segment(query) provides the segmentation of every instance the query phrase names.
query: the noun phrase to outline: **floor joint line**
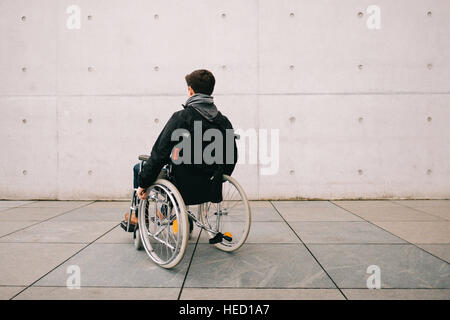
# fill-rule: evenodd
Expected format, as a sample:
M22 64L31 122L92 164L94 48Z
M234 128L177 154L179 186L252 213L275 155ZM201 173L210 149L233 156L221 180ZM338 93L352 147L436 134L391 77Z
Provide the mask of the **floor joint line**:
M319 265L332 282L347 301L348 299L344 293L341 289L332 278L326 270L311 251L306 244L297 233L290 225L281 214L274 204L270 201L269 201L275 210L280 216L287 225L301 242L314 259Z
M178 295L177 300L180 300L188 274L190 270L191 264L193 260L197 246L199 242L203 229L200 229L199 236L198 234L197 240L194 247L193 252L190 258L190 260L187 268L186 273L184 278Z
M110 229L105 232L101 235L88 244L83 247L68 258L66 259L46 273L30 284L28 285L22 290L8 300L12 300L26 290L31 287L36 283L55 270L62 265L87 248L94 243L99 239L116 228L116 227L120 225L120 223L118 223Z
M429 252L413 243L391 232L376 224L349 210L337 204L332 201L329 202L333 203L336 206L352 214L356 215L368 223L392 235L393 236L398 238L406 242L405 244L413 245L414 246L419 249L444 262L448 264L450 263L437 256Z

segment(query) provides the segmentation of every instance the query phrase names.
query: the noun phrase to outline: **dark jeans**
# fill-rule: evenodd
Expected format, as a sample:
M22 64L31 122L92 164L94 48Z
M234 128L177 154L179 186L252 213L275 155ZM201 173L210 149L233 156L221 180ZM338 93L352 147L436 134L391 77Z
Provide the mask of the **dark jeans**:
M140 163L137 163L133 168L133 186L136 190L139 186L138 185L138 175L140 171ZM158 176L156 180L161 179L166 177L166 175L164 171L162 169ZM144 166L145 162L145 160L143 163Z
M140 169L140 163L137 163L133 168L133 186L136 190L138 187L138 176Z

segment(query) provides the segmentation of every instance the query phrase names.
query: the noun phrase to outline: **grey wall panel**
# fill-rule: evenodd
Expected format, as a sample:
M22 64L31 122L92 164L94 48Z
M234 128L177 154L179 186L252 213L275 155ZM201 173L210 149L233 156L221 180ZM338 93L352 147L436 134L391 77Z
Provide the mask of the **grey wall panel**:
M449 92L450 84L450 61L444 53L450 46L450 21L447 16L450 11L450 1L403 0L399 1L381 0L375 2L355 0L347 1L317 0L306 1L285 0L260 1L260 55L261 91L269 93L291 93L306 92L310 93L353 92ZM366 10L371 5L377 5L380 9L381 28L377 30L369 29L366 25L370 15ZM431 16L426 15L430 10ZM363 14L360 18L358 12Z
M81 15L81 28L75 31L65 28L65 9L73 2L65 1L59 2L59 40L58 89L61 94L172 94L185 90L184 76L191 70L199 68L207 68L217 74L217 93L255 93L257 85L257 26L256 1L196 1L192 2L178 1L133 1L131 6L129 1L80 1Z
M59 138L59 181L60 185L58 199L87 199L96 198L105 199L124 198L132 194L132 169L134 164L138 162L138 154L149 154L153 143L172 113L176 111L179 100L175 97L153 98L127 97L68 97L59 99L58 110L60 127Z
M123 199L130 194L132 169L138 154L148 152L167 119L186 99L185 75L196 68L209 68L216 76L215 102L243 134L241 161L234 174L252 199L301 197L314 198L450 198L450 138L450 95L450 1L438 0L341 0L240 0L224 1L214 0L172 1L160 0L57 0L0 0L0 144L2 152L0 171L0 198ZM279 170L274 174L265 174L270 165L264 163L264 135L276 128L279 135ZM370 30L366 25L372 14L367 10L372 4L380 8L381 29ZM67 10L75 4L80 10L80 28L70 29L67 23L75 13Z
M36 1L14 0L1 0L0 5L0 95L51 95L56 93L56 19L55 0Z
M446 197L450 192L450 166L447 160L450 149L450 130L447 124L450 119L449 105L450 99L448 95L405 95L343 96L266 96L260 100L260 114L272 116L260 116L260 127L277 128L281 126L280 135L280 173L275 176L261 176L259 185L260 197L290 197L347 198L362 197L369 194L375 198L408 197L412 195L419 197ZM273 106L277 102L284 112L273 112ZM277 189L272 188L269 183L276 183Z
M57 180L58 167L57 156L58 151L57 144L58 136L56 103L55 98L16 98L0 98L0 108L1 112L0 121L0 199L52 199L56 198L58 185Z

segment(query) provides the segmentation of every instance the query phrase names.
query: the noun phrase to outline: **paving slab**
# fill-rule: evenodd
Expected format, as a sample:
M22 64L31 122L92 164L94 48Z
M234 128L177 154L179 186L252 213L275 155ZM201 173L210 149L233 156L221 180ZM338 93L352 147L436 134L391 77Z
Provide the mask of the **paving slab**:
M377 290L361 289L344 289L343 291L346 296L349 300L450 300L450 289L381 289Z
M87 205L93 202L94 201L59 201L53 200L55 201L36 201L25 204L21 207L34 208L62 208L60 207L71 209Z
M450 220L450 207L436 207L432 206L434 207L416 207L417 210L420 210L431 215L435 215L433 216L439 217L448 221Z
M257 222L252 222L249 234L246 243L301 243L301 242L292 230L288 226L285 222L265 222L255 221ZM209 238L206 231L202 231L202 234L199 240L200 243L209 243ZM194 235L192 237L194 240L198 233L198 231L192 234ZM194 228L198 230L200 228Z
M96 201L89 204L88 208L125 208L125 210L128 210L130 206L130 201Z
M237 289L229 288L184 288L180 298L182 300L345 300L344 296L340 293L338 289L264 289L260 288L246 289L241 288Z
M292 207L276 207L285 220L289 222L294 221L363 221L360 217L338 207L334 206L335 207L300 207L296 208Z
M134 243L133 238L133 233L128 233L123 230L120 226L116 226L116 227L107 233L97 240L96 241L95 243L126 244L132 244Z
M10 233L20 230L29 226L38 223L35 221L1 221L0 224L0 237L4 236Z
M449 263L450 263L450 244L415 244L418 246L428 252L436 256Z
M0 211L0 221L41 221L49 219L55 217L71 210L71 208L59 207L48 208L46 207L39 207L33 208L17 207L19 208L14 208L7 210Z
M79 289L70 289L66 287L37 287L33 286L28 288L13 300L176 300L178 297L180 289L178 288L120 288L88 287L83 287Z
M66 271L69 265L76 265L80 267L81 289L85 287L129 287L152 288L180 288L182 284L193 249L193 245L188 245L184 258L175 268L169 270L160 267L151 261L144 250L136 251L133 245L125 244L114 244L94 243L43 278L34 285L39 286L66 287L67 272Z
M279 214L273 207L251 207L251 217L252 221L283 221L282 217Z
M128 211L128 206L106 208L89 206L79 208L62 215L55 218L54 221L114 221L118 223L124 219L125 215Z
M246 243L296 243L300 244L301 242L296 235L288 225L284 222L262 222L256 221L252 222L249 234Z
M289 222L289 224L294 230L304 243L405 243L405 241L367 222Z
M46 243L90 243L112 228L118 223L112 222L89 222L83 221L73 222L47 221L32 226L4 237L0 238L0 242L23 242Z
M15 295L27 287L21 286L0 286L0 300L8 300L15 296Z
M398 222L376 221L375 224L405 240L412 243L431 244L450 244L450 221L424 222L412 222L408 221Z
M437 221L442 220L442 218L419 211L415 209L400 206L396 207L356 207L348 209L349 211L365 220L372 221Z
M52 244L48 243L44 244L36 243L0 243L0 285L7 286L25 286L29 285L38 279L83 248L83 244Z
M448 220L450 219L450 200L416 200L412 201L405 200L401 201L395 201L395 203L405 207L411 208Z
M397 203L390 200L332 200L330 202L345 208L352 209L350 208L370 207L381 208L394 207L398 207L401 205Z
M438 200L393 200L392 202L403 205L407 206L420 208L421 207L450 207L450 199L446 200L444 199L440 199Z
M367 288L367 280L372 273L367 273L367 268L372 265L380 267L381 283L381 288L415 288L419 289L423 288L446 289L450 289L450 265L447 263L410 244L380 244L326 245L312 244L307 246L340 288L356 289L357 288Z
M271 201L262 200L258 200L256 201L249 201L250 207L253 208L273 208Z
M297 244L246 244L237 251L230 253L221 251L209 244L198 244L192 262L185 284L185 288L193 287L198 288L206 287L221 288L335 288L333 283L303 245Z
M33 203L35 201L23 201L5 200L0 200L0 209L5 208L9 208L21 206L27 204Z

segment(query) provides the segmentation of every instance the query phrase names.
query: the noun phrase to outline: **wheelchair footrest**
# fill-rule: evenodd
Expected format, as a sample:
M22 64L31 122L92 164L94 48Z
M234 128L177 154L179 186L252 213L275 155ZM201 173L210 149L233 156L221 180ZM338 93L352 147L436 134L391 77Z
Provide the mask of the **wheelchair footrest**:
M210 244L214 244L221 243L223 240L224 239L231 242L232 240L231 234L227 232L228 233L223 234L220 232L218 232L213 238L209 239L209 242Z
M123 230L126 231L127 231L127 224L128 224L126 220L123 220L120 225ZM129 226L128 232L134 232L136 227L136 225L130 224L130 228Z

